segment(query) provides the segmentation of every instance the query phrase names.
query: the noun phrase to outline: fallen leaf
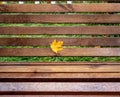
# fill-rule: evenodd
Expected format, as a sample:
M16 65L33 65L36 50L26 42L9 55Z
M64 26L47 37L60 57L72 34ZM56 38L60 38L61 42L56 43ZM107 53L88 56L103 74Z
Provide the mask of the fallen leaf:
M58 41L57 43L56 38L50 45L51 48L53 52L58 53L58 51L59 51L63 50L62 45L63 45L63 41Z
M102 46L95 46L95 48L100 48Z
M0 2L0 4L3 4L3 2Z

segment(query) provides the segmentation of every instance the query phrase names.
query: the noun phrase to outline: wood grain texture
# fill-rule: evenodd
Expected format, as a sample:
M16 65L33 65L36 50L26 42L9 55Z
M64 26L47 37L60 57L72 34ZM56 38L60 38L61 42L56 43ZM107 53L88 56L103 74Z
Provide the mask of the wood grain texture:
M115 15L105 14L98 14L96 15L0 15L0 23L120 23L120 15L117 15L113 14Z
M1 35L6 34L12 34L10 35L14 34L18 34L16 35L23 34L33 34L31 35L38 34L46 34L44 35L49 34L53 34L51 35L58 34L120 34L120 26L75 26L71 27L73 26L69 27L71 26L67 27L61 27L55 26L53 27L0 27L0 33Z
M62 41L65 43L62 45L67 46L98 46L96 45L103 46L120 46L120 38L0 38L0 46L49 46L54 40L55 39L58 41Z
M64 66L71 65L99 65L97 66L102 65L120 65L120 63L118 62L0 62L0 66L33 66L31 65L37 66L42 65L43 66L47 65L46 66L52 65L56 66L57 65L66 65Z
M1 89L0 87L0 92L8 91L15 92L19 91L20 92L24 91L25 93L25 91L28 92L120 92L120 83L113 83L107 82L109 83L104 82L102 83L98 83L80 82L82 83L77 82L73 83L75 82L68 83L70 82L63 83L57 82L58 83L52 82L47 83L41 82L43 83L36 83L38 82L34 83L30 82L26 83L19 83L21 82L12 83L8 82L10 83L5 83L1 82L0 85Z
M101 65L99 66L95 65L97 66L93 65L82 65L76 66L71 65L67 66L1 66L0 68L0 72L2 73L17 72L21 73L19 72L27 72L25 73L29 72L33 73L31 72L43 72L41 73L46 72L58 72L56 73L61 72L65 72L63 73L68 72L69 72L73 73L71 72L75 73L74 72L78 73L83 72L101 72L106 73L104 72L108 73L106 72L112 73L114 72L115 73L119 72L120 74L120 65Z
M39 63L6 63L2 62L4 63L0 63L0 96L3 97L87 97L103 97L120 97L120 62L112 63L74 63L76 62L70 63ZM114 23L112 24L120 23L120 14L101 14L71 15L66 14L66 15L59 14L55 15L0 15L0 23L107 23ZM106 4L72 4L74 5L68 4L57 4L53 5L49 4L41 5L26 4L20 5L16 4L4 5L5 4L0 5L0 12L120 12L120 4L114 3L115 4L110 3ZM0 56L60 56L116 56L120 57L120 48L65 48L56 55L50 48L0 48ZM81 27L0 27L0 34L4 35L5 34L120 34L120 26L90 26L86 27ZM94 46L98 45L105 46L120 46L120 38L59 38L57 39L64 41L64 46L75 46L73 45L80 46L78 45L85 46ZM47 46L54 40L50 38L8 38L0 38L0 46L24 46L28 45L33 46Z
M24 81L23 79L27 79L26 81L28 81L32 80L37 81L38 78L38 81L42 81L39 79L61 79L62 82L62 80L65 81L65 79L71 79L67 81L73 80L71 81L77 81L74 79L79 79L79 81L82 81L83 79L87 79L86 81L88 80L89 81L93 79L95 80L93 81L99 81L101 79L107 79L104 81L109 81L109 82L113 80L111 79L120 79L120 73L112 73L114 72L110 73L98 73L94 72L96 73L91 72L87 73L88 72L82 73L83 72L79 73L66 73L68 72L64 73L51 73L53 72L49 73L45 72L41 73L24 73L20 72L22 73L0 73L0 80L3 79L7 79L7 81L9 81L8 79L13 79L15 81L18 79L22 79Z
M63 50L56 54L57 53L52 52L52 50L48 48L0 48L0 56L120 56L120 48L64 48Z
M53 5L49 4L41 4L37 5L33 4L21 4L23 5L18 4L14 5L15 4L10 4L8 5L4 4L0 5L0 12L120 12L120 5L119 3L111 4L107 3L109 4L105 3L106 4L102 3L104 4L71 4L73 5L69 4L57 4Z
M90 73L92 72L86 73L88 72L84 73L57 73L53 72L49 73L46 72L45 74L45 72L41 73L36 73L32 72L34 73L30 72L32 73L0 73L0 78L16 78L14 79L19 78L31 78L29 79L34 78L62 78L60 79L65 78L120 78L120 73L112 73L114 72L110 73ZM90 66L92 68L93 66L93 70L95 68L99 68L101 65L101 67L104 66L102 67L107 66L118 66L120 65L119 61L118 63L112 63L114 62L110 63L105 62L101 63L92 63L82 62L84 63L80 62L58 62L60 63L56 62L47 62L49 63L45 62L20 62L14 63L16 62L12 63L14 62L9 63L11 62L1 62L0 65L0 67L5 66L24 66L22 67L27 66L53 66L54 69L54 66L64 66L62 67L67 66Z
M119 63L115 63L107 64L107 65L103 63L104 64L96 64L98 63L94 64L95 63L91 64L93 63L89 64L90 63L86 64L88 63L84 64L86 63L81 64L83 63L75 63L77 64L73 63L74 64L70 63L72 64L66 63L65 64L63 63L59 64L61 63L56 64L58 63L51 64L53 63L50 64L52 65L44 63L42 64L43 63L39 64L40 63L33 65L35 64L30 65L30 66L23 63L23 66L22 64L17 66L18 65L1 65L0 68L0 72L3 73L9 72L13 73L11 72L17 72L15 73L20 72L18 73L23 72L29 72L33 73L37 72L35 73L40 72L42 73L47 72L54 72L59 73L57 72L63 73L67 72L72 73L73 71L73 73L77 72L75 73L86 72L101 72L105 73L103 72L109 73L107 72L112 73L117 73L119 72L120 74L120 67Z

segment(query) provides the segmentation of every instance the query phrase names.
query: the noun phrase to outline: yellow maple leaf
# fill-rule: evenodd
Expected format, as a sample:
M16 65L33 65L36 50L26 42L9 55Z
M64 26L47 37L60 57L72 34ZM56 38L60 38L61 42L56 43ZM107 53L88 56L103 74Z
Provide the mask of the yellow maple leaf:
M0 4L3 4L3 2L0 2Z
M58 41L57 43L56 38L50 45L51 48L53 52L58 53L58 51L59 51L63 50L62 45L63 45L63 41Z
M95 46L95 48L100 48L102 46Z

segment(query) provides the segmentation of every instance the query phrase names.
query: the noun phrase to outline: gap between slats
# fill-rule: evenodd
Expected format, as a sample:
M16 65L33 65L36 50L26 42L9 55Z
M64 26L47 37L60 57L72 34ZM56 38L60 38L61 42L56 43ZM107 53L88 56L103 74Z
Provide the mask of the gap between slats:
M84 73L44 73L46 72L42 73L24 73L20 72L22 73L0 73L0 82L119 82L120 80L120 73L102 73L104 72L100 73L90 73L92 72L86 73L88 72Z

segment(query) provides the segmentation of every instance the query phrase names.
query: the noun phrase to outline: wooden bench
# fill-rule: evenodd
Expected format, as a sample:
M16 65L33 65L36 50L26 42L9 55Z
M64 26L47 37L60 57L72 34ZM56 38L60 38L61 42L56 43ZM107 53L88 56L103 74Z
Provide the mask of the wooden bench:
M29 57L38 56L45 57L43 56L58 57L67 57L71 56L76 57L76 56L87 57L87 56L94 57L120 57L120 13L120 3L92 3L88 4L82 3L76 4L0 4L0 23L9 24L16 23L20 23L22 26L0 26L0 35L3 37L0 37L0 57L12 57L10 56L18 57L22 57L27 56ZM0 97L120 97L120 60L114 62L109 61L105 62L44 62L0 62ZM56 54L51 50L49 45L53 42L54 39L63 41L64 48ZM39 38L27 37L29 38L19 37L17 37L21 35L50 35L49 37ZM24 26L22 25L26 23L33 23L37 24L42 23L43 25L54 24L54 26ZM50 37L53 35L57 35L57 38ZM57 26L57 24L62 24L66 26ZM71 38L70 35L75 35ZM72 26L73 23L76 26ZM101 47L95 47L99 45ZM29 47L34 46L31 48Z

